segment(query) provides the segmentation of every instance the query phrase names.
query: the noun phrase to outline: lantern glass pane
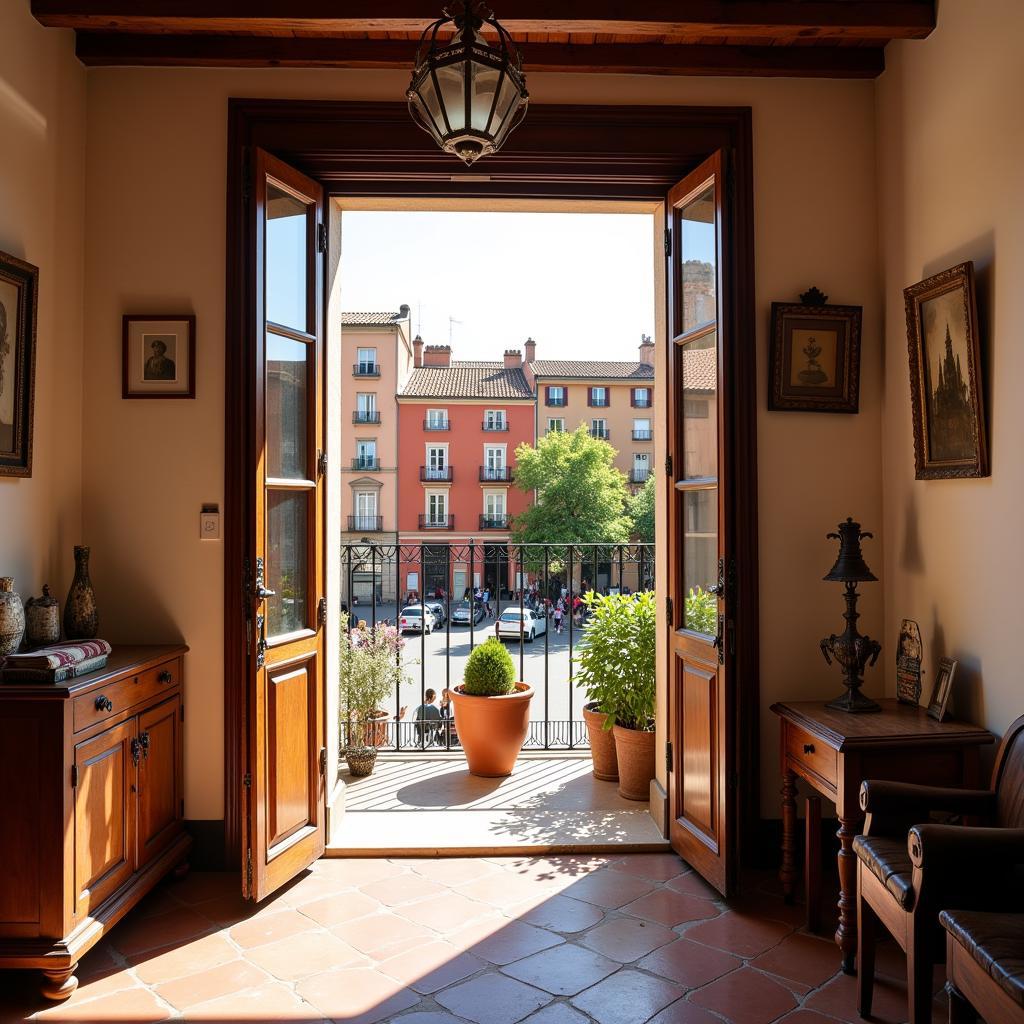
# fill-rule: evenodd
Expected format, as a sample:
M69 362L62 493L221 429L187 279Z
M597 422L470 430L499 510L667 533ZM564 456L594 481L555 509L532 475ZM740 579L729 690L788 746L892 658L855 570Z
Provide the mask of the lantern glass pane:
M440 115L435 93L428 78L419 91L413 91L411 101L426 127L438 138L444 129L437 126ZM424 94L433 100L433 110L424 102Z
M447 116L449 129L454 132L461 131L466 128L466 112L464 80L464 63L436 69L436 76L441 95L441 99Z
M496 88L501 74L499 70L476 63L472 63L471 112L471 128L483 132L487 131Z
M494 129L495 135L502 135L507 127L507 123L519 97L518 91L511 77L506 75L502 81L495 114Z

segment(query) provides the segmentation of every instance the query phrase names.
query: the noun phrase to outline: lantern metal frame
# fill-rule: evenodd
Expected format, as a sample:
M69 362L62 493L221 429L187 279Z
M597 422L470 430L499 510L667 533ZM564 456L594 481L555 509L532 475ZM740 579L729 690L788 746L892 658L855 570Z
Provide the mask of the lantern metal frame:
M470 166L483 156L496 153L525 117L529 99L519 52L508 33L485 4L476 0L462 0L443 11L443 16L425 29L420 39L407 96L410 113L415 123L434 138L441 149L458 157ZM497 75L487 117L474 125L473 108L474 65ZM453 68L461 73L461 94L455 104L450 95L447 104L439 74ZM482 38L481 29L486 25L496 33L497 39L493 45ZM447 25L454 28L454 37L439 36Z

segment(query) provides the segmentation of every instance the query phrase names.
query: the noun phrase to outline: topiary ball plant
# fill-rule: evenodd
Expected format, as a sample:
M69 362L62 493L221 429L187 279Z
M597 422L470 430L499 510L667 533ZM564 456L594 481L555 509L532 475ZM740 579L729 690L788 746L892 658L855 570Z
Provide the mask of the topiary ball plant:
M474 649L469 656L464 673L463 691L469 696L499 696L512 693L515 687L514 680L515 673L513 660L504 644L496 638L492 637Z

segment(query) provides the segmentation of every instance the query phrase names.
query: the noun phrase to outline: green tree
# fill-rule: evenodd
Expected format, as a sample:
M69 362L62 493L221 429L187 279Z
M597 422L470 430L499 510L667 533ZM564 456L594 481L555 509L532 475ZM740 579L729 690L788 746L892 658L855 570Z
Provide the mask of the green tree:
M632 523L632 534L636 540L646 543L655 543L655 477L651 473L640 491L630 499L629 511Z
M513 521L513 541L520 543L576 544L602 542L613 544L629 540L631 521L627 511L628 495L625 476L614 465L616 450L606 441L591 437L585 425L572 432L551 432L539 440L536 447L521 443L516 450L515 483L522 491L536 492L536 501Z

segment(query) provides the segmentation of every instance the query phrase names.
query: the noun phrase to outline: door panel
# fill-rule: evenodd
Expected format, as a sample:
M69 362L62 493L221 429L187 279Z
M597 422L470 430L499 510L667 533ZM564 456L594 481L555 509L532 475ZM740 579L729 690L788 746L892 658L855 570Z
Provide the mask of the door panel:
M123 884L134 871L134 847L136 802L135 791L136 768L132 758L138 755L135 718L75 746L75 763L77 773L77 783L74 796L75 829L74 877L75 913L79 918L87 914Z
M158 855L177 834L177 826L182 814L178 767L182 756L181 701L178 695L140 716L138 725L141 754L138 771L138 807L137 858L140 867Z
M735 877L736 792L727 782L732 773L734 717L729 580L731 524L727 522L729 471L723 344L730 326L723 318L725 273L722 247L726 166L723 154L718 152L672 189L666 202L667 228L670 235L668 413L670 467L669 506L669 584L673 610L668 708L673 760L669 777L670 839L674 849L723 894L731 892Z
M324 592L324 484L322 478L324 367L322 332L323 255L323 190L318 184L265 152L256 150L253 194L255 307L254 311L253 370L255 375L253 532L249 555L252 606L249 618L250 677L247 706L248 731L246 804L247 832L243 886L246 897L261 900L322 854L325 844L325 790L321 754L325 746L323 648L319 601Z

